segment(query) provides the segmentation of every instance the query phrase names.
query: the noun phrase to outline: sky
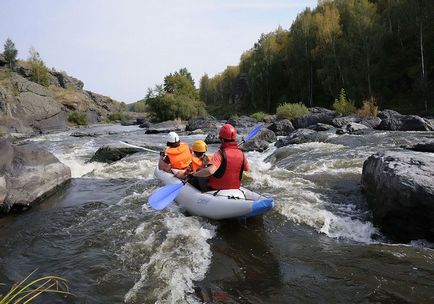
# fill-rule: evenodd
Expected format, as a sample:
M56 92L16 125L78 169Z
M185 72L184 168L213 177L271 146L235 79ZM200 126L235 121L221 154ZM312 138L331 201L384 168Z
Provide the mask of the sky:
M288 29L297 15L307 7L315 8L317 0L137 0L1 0L0 41L2 45L8 37L16 44L19 59L27 59L32 46L38 51L48 67L53 67L83 81L86 89L128 103L134 102L145 97L147 88L162 83L165 75L185 67L192 73L197 85L201 76L206 73L211 76L221 72L229 65L237 65L242 52L250 49L263 33L271 32L279 26Z

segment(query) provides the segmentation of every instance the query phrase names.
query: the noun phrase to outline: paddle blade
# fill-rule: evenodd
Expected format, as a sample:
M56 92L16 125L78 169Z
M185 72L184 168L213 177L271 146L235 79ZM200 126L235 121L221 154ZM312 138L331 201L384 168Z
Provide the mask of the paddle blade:
M173 202L180 191L184 185L183 183L179 183L175 184L171 184L161 188L156 191L149 197L148 202L153 209L160 210L164 209L166 207Z
M244 138L244 142L246 142L252 138L257 135L257 133L261 130L264 125L265 124L261 124L257 126Z

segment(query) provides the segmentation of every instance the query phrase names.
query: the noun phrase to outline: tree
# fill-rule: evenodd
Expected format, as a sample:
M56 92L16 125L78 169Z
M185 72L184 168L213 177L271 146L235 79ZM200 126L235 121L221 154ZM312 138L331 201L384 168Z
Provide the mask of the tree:
M29 51L30 55L29 60L30 66L31 64L32 74L31 79L36 82L44 86L48 86L50 83L49 73L48 69L38 53L32 46Z
M10 38L8 38L5 43L4 46L4 55L6 60L9 64L9 67L12 69L14 67L17 60L16 57L18 53L17 49L16 49L14 44Z

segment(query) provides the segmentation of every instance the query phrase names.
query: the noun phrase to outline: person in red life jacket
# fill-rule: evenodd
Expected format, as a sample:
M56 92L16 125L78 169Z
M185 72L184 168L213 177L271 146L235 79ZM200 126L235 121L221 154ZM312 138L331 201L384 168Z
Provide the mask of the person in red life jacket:
M193 177L209 177L208 186L210 190L240 189L241 179L244 171L248 171L249 167L248 162L243 152L238 147L236 140L236 129L230 124L224 124L219 131L219 136L221 143L220 149L215 154L207 167L192 174Z
M158 166L159 169L168 172L172 172L176 175L181 174L187 169L191 166L192 160L192 153L188 145L188 144L180 142L178 134L174 132L170 132L167 137L167 147L165 151L160 154L160 158Z

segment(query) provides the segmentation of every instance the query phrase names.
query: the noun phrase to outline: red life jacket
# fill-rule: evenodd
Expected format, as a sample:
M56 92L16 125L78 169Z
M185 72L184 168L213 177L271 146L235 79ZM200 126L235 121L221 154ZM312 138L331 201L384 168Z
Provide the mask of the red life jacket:
M221 146L219 151L222 156L222 162L220 166L217 170L209 179L209 187L216 190L233 189L239 189L241 184L241 180L244 169L244 153L238 148L238 144L235 142L224 142Z

